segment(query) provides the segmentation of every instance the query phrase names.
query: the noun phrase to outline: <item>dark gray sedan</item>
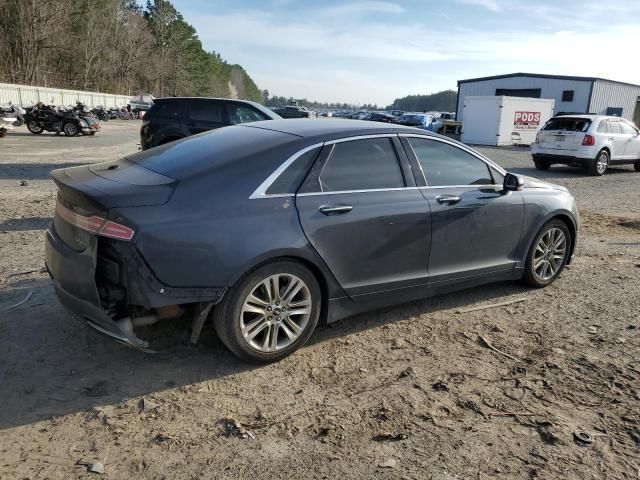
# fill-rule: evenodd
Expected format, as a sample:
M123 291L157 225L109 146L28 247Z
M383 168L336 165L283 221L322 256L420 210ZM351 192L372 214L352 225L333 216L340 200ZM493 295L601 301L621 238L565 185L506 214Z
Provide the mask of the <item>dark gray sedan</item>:
M95 328L129 345L147 349L147 343L136 335L136 328L163 320L185 318L192 320L192 341L196 341L206 319L210 317L221 340L240 358L256 361L273 361L291 353L308 340L319 321L333 322L356 313L494 281L519 279L536 288L550 285L570 261L576 244L578 216L574 200L566 188L511 174L469 147L441 136L413 128L347 120L274 120L222 128L110 162L53 171L58 190L56 212L46 238L46 263L61 303Z

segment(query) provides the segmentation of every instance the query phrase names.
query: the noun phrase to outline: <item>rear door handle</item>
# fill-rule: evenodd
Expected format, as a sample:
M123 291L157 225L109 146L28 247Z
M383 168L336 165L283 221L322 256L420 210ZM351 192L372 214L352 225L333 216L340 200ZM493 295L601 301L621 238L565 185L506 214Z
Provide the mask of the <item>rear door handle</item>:
M350 212L354 207L350 205L323 205L319 207L319 211L325 215L331 215L344 214Z
M452 195L441 195L436 197L436 200L441 204L452 205L458 203L462 199L458 196Z

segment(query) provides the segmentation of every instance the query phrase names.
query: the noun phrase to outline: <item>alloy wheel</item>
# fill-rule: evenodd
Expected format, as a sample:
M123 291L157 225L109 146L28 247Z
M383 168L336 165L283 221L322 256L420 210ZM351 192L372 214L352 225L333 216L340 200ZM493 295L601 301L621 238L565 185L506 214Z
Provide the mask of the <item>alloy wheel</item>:
M303 280L293 274L276 274L268 277L254 287L244 301L241 309L239 321L242 338L252 348L260 352L269 353L284 349L297 340L305 330L311 316L312 308L312 299L310 289Z
M533 261L533 269L536 276L543 281L548 281L556 275L562 266L567 253L567 240L564 232L558 228L551 228L542 235L537 244L535 249Z
M608 166L609 160L608 155L607 153L603 151L598 155L597 164L597 171L600 175L604 174Z

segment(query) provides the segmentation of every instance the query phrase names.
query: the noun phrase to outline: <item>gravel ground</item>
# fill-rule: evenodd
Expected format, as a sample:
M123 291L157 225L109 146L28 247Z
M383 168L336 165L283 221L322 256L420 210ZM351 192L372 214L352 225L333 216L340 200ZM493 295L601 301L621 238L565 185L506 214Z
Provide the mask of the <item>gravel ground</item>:
M107 160L138 150L138 122L106 122L98 136L72 138L30 135L23 127L0 140L0 399L0 479L87 478L89 465L100 461L108 478L190 479L195 478L387 478L455 480L500 478L563 479L640 479L640 174L625 166L599 178L585 176L580 170L555 166L547 173L534 170L527 149L481 148L483 152L513 172L539 177L568 187L577 199L582 222L577 253L573 265L549 288L534 291L510 282L460 292L347 319L317 332L308 346L277 364L258 367L242 363L226 351L209 328L197 348L183 342L188 325L158 325L155 335L171 338L163 352L151 355L124 348L72 319L60 306L43 271L43 235L54 208L55 187L48 177L50 169ZM466 313L460 309L524 298L524 302ZM574 438L574 431L589 432L593 442L587 446ZM18 307L2 311L30 294L28 301ZM489 349L485 340L507 356Z

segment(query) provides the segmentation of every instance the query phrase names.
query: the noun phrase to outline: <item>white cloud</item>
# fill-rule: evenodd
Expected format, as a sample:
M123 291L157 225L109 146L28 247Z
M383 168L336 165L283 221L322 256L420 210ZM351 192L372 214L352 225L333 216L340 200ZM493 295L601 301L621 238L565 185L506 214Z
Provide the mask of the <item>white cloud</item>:
M466 29L460 24L453 28L446 21L447 14L436 9L428 12L437 22L420 22L406 14L393 17L393 22L375 17L376 21L362 21L362 16L333 13L339 21L328 21L333 9L316 10L284 19L278 15L255 10L234 14L206 15L199 12L186 17L196 28L205 48L218 51L230 62L242 64L259 85L274 94L331 101L387 104L396 97L414 93L428 93L447 88L455 88L458 79L523 71L536 73L595 76L636 83L640 77L640 62L634 62L634 46L640 35L640 23L632 21L640 11L640 4L628 7L617 22L600 22L606 13L603 6L587 2L568 22L566 8L559 5L526 4L527 0L512 0L497 5L503 9L500 26ZM367 5L371 9L393 9L388 2L354 2L337 8ZM620 0L607 0L614 12L621 12L625 5ZM522 16L538 26L534 28L523 28ZM519 14L511 19L512 10ZM461 16L452 19L460 23Z
M360 2L349 3L320 10L322 14L331 16L360 15L367 13L382 13L401 14L407 10L403 7L394 3L382 1L358 1Z
M472 6L479 6L494 12L498 12L502 10L501 6L497 2L496 0L459 0L464 4Z

